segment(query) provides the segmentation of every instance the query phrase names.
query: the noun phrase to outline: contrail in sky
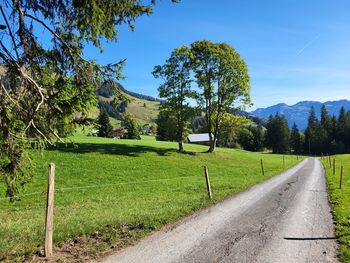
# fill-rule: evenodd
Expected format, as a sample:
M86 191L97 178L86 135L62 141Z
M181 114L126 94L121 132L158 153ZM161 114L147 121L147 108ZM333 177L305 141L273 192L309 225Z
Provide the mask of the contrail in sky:
M305 46L300 49L294 57L295 58L297 57L308 47L319 38L319 35L316 36L305 45Z

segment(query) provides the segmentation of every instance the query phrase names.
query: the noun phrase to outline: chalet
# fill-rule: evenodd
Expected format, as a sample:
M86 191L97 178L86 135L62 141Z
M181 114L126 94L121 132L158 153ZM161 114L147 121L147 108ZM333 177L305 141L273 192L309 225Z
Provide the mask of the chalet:
M113 129L113 137L116 138L123 138L125 134L128 131L123 127L119 127L121 128L117 128Z
M188 135L187 139L188 143L194 144L207 145L208 145L209 147L210 143L209 133L203 133L201 134L192 134ZM213 134L212 137L214 137Z

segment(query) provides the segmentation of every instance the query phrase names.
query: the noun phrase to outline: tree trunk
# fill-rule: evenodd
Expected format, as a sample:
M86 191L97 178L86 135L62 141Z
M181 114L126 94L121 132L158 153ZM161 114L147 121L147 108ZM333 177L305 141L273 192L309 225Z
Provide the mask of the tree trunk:
M211 143L210 148L208 150L209 153L214 152L216 148L216 139L215 138L209 143Z
M179 150L179 152L183 153L184 151L184 147L183 142L178 142Z

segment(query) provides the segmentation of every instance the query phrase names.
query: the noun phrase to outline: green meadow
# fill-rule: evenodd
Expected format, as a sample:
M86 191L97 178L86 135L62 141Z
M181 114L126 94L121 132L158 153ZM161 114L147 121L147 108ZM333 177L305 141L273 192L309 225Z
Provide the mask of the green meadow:
M141 140L124 140L90 137L80 134L73 137L72 142L42 152L33 152L33 160L36 172L32 181L25 187L20 201L11 204L4 196L5 186L0 182L0 260L27 259L42 254L44 238L45 213L48 163L54 162L56 167L55 184L54 233L55 252L58 253L71 244L72 251L77 243L84 242L80 248L84 256L92 257L100 255L101 251L118 248L132 243L141 237L199 209L221 200L284 171L283 156L263 153L254 153L241 150L218 148L215 153L204 153L208 147L185 144L186 154L178 154L177 144L172 142L158 142L152 137L143 136ZM208 166L214 200L208 200L204 175L203 166ZM285 169L298 163L296 156L285 156ZM266 176L262 176L260 162L263 158ZM350 191L350 181L348 181L344 191ZM350 207L350 199L348 199L344 209ZM82 255L74 255L77 259Z
M340 246L339 253L339 257L342 262L350 262L350 155L349 154L345 155L340 155L332 156L330 163L328 158L324 158L323 163L326 170L327 184L332 210L336 223L335 227ZM343 174L342 187L340 190L340 178L341 166L343 166ZM333 161L334 157L336 161L335 164L335 174L333 174Z

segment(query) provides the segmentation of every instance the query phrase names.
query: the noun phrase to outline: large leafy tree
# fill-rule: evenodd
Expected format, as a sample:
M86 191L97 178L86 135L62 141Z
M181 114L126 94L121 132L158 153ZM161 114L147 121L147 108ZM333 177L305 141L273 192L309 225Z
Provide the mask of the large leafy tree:
M177 141L177 131L176 129L177 121L174 116L175 115L171 112L170 112L168 108L161 105L160 110L158 116L156 120L157 128L156 139L160 141Z
M199 102L203 105L211 145L208 151L211 152L215 150L216 141L218 136L221 121L225 113L229 112L231 108L237 104L243 105L250 102L250 80L246 64L240 56L231 46L225 43L213 43L207 40L194 42L191 46L192 56L192 66L198 86L201 90L199 98Z
M220 131L218 137L218 146L225 147L232 147L230 148L238 147L239 145L240 136L245 129L244 127L251 124L250 120L243 116L226 113L222 119L220 125Z
M176 120L174 129L176 130L176 140L178 143L180 152L184 152L184 148L183 143L186 136L186 131L188 128L190 119L194 116L194 111L189 102L189 99L194 98L194 93L191 88L191 52L188 46L182 46L177 48L172 52L170 57L163 66L155 66L153 74L156 78L161 78L164 82L159 87L159 96L165 100L162 104L161 110L163 116L167 113L171 115L167 118L169 119L173 118Z
M78 119L82 122L88 110L95 102L94 90L105 79L120 79L124 60L103 66L85 59L83 51L86 45L92 45L102 51L101 40L116 41L118 36L117 26L126 24L133 28L133 23L139 16L151 14L155 0L149 2L140 0L73 0L55 1L33 0L7 0L1 2L0 9L1 24L0 31L0 60L2 75L0 86L0 150L1 154L0 171L7 185L7 196L14 197L19 193L19 186L23 185L28 179L27 172L28 155L26 149L31 141L42 147L69 133Z

